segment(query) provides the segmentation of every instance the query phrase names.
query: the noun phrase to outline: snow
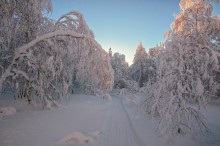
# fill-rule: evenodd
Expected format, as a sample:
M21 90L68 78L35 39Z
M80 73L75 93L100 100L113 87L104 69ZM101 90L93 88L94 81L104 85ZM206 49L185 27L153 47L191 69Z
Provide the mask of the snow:
M71 142L71 144L74 143L72 144L77 143L91 143L89 142L93 141L92 137L88 136L86 136L83 134L77 131L74 132L67 135L58 142L58 145L70 144Z
M3 116L7 116L12 115L16 113L16 109L13 107L9 107L11 106L7 107L0 107L0 115Z
M0 72L0 88L1 94L9 89L13 92L14 97L0 94L0 146L62 146L66 145L115 146L162 146L175 145L182 146L186 145L201 146L210 145L215 146L220 145L219 101L216 91L219 87L219 18L211 16L212 6L205 1L180 0L180 14L175 16L175 20L171 25L172 31L165 34L167 41L152 49L147 53L141 42L137 47L133 63L129 68L123 54L116 53L112 56L111 47L108 54L95 39L94 35L84 20L83 14L73 11L63 15L55 22L43 17L52 11L50 0L45 0L38 2L30 1L23 5L18 1L10 3L9 0L1 6L0 17L4 19L0 23L0 34L4 35L0 40ZM84 94L92 94L98 96L91 96L79 94L68 96L70 92L80 87ZM205 110L201 105L206 104L206 99L210 96L217 101L214 106L210 101ZM110 93L114 84L121 89L114 90ZM206 125L211 133L201 133L206 131ZM198 110L194 109L196 102L199 106ZM33 31L32 24L39 28ZM33 10L33 15L29 15L30 10ZM26 98L20 99L21 95ZM28 9L23 8L28 5Z
M136 102L142 98L140 94L136 94L138 95L134 95L133 100L132 102L128 102L127 103L128 97L130 101L130 96L124 96L124 103L125 107L133 125L138 132L145 145L156 146L219 146L220 144L220 125L219 121L220 119L219 114L220 109L219 105L207 105L206 109L202 109L206 123L210 131L211 132L203 135L197 135L197 137L193 137L190 135L178 135L171 137L170 137L166 135L162 135L158 132L157 131L159 120L158 118L150 116L151 115L146 115L146 113L141 112L140 108L137 107L138 102Z
M103 99L110 101L112 101L112 97L108 94L107 94L103 96Z
M95 139L100 135L100 131L94 131L87 134L86 135L81 133L77 131L75 131L71 133L66 135L66 136L59 141L58 140L57 145L73 144L77 144L90 143L94 142Z
M29 105L21 100L15 100L11 97L6 97L0 96L0 107L9 107L13 106L17 111L16 114L9 116L3 116L0 122L0 146L79 146L159 146L207 146L205 145L214 146L219 146L220 142L219 138L220 136L220 119L219 115L220 107L215 105L208 105L206 110L202 111L207 121L207 125L212 133L202 136L202 135L195 138L183 135L172 137L161 136L156 131L159 120L140 112L137 105L142 98L140 94L130 94L118 95L119 90L116 90L109 95L111 98L111 102L102 98L101 96L91 96L78 94L72 95L66 105L64 101L60 107L49 110L43 110L37 106Z
M49 31L49 32L39 36L35 39L26 41L26 43L11 49L13 53L12 58L8 61L8 65L4 66L0 79L0 91L5 83L13 84L14 81L21 83L24 88L29 89L31 88L29 95L32 94L38 98L42 99L42 102L49 103L45 100L53 100L60 97L54 97L54 89L57 93L61 92L62 96L67 95L69 86L74 85L76 81L86 94L106 94L112 89L114 78L114 73L110 63L110 59L107 53L95 39L93 33L87 25L81 13L75 11L71 11L60 18L53 26L53 31ZM19 77L27 79L24 81L20 81ZM24 67L26 62L31 66ZM28 86L22 82L28 82L29 82ZM72 77L76 77L72 83ZM11 76L13 80L8 81ZM63 41L66 45L61 45ZM53 89L49 88L53 85ZM45 81L48 84L44 84ZM48 46L50 46L48 51ZM41 73L38 71L41 70Z

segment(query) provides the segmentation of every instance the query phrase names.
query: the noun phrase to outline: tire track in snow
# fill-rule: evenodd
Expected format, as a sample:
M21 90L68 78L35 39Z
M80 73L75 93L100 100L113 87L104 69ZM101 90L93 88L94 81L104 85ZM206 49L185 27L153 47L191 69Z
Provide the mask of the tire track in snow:
M129 117L128 114L123 106L122 101L119 96L113 95L112 94L113 99L110 107L108 107L108 111L106 114L106 118L103 129L102 130L102 135L97 142L97 145L100 146L145 146L145 145L141 139L139 138L137 133L135 130Z

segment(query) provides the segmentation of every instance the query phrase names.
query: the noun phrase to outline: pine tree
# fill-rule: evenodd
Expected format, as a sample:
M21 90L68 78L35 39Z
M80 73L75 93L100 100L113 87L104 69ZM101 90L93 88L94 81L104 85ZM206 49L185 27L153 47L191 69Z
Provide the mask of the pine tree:
M133 63L130 67L130 75L132 79L138 82L139 87L143 87L144 86L149 82L155 82L156 70L156 64L155 59L150 57L146 52L144 47L143 46L141 40L136 50L136 53L134 57Z
M112 58L112 49L110 47L108 53L110 58Z
M137 47L133 62L133 63L130 68L130 74L133 80L137 81L140 87L142 87L146 79L144 76L144 67L145 61L147 57L147 54L144 47L143 46L141 41L140 40L138 47Z

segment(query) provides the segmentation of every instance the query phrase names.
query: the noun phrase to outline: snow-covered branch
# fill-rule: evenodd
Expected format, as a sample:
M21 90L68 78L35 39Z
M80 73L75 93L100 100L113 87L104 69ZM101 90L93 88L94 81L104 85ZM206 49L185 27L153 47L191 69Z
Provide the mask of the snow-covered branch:
M27 95L31 96L33 92L37 93L36 95L43 99L46 104L49 103L50 97L57 98L57 99L67 95L72 88L74 88L74 84L79 84L81 88L85 93L92 94L105 94L111 90L114 82L113 70L110 63L110 59L108 55L96 41L92 32L88 27L81 14L73 11L61 17L54 25L53 31L37 37L37 38L19 47L14 49L14 55L12 60L0 78L0 86L2 86L3 82L11 77L15 80L16 78L20 80L20 85L25 86ZM31 100L31 97L27 98Z
M143 109L155 116L156 115L160 117L160 122L158 127L158 131L163 134L176 134L181 133L185 134L190 133L194 135L208 130L200 115L200 107L205 105L210 97L218 94L217 91L220 87L218 82L216 80L217 76L214 72L219 71L219 47L218 41L213 42L213 38L218 38L219 26L219 21L215 18L211 17L212 6L204 1L182 0L180 2L181 13L176 16L176 20L171 26L174 33L170 33L168 39L165 44L165 50L157 56L157 78L155 84L148 84L145 88L146 100L142 105Z

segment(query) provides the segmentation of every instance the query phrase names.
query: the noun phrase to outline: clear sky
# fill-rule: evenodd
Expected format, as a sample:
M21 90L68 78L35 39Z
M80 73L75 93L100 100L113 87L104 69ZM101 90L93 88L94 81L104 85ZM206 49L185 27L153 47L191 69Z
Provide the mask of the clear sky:
M117 52L125 54L127 60L131 65L136 48L138 46L139 40L141 40L146 50L155 46L161 42L165 41L163 37L164 32L170 30L170 25L174 20L173 15L180 13L179 6L179 0L52 0L53 4L53 13L50 17L56 20L62 15L72 10L81 12L84 16L86 21L90 28L95 34L95 38L106 51L111 47L113 52ZM215 5L213 15L220 15L220 4Z

